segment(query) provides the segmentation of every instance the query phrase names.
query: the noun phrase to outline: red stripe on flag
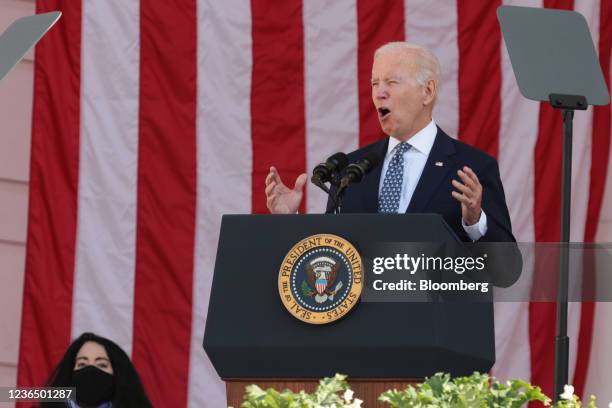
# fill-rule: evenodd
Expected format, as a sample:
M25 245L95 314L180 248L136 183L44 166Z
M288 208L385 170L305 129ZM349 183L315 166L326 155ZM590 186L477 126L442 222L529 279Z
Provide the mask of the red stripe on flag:
M267 213L264 186L265 179L270 167L275 165L287 187L293 188L297 176L306 170L304 71L303 20L301 0L276 1L272 0L252 0L252 59L251 115L253 162L252 185L252 212L257 213ZM305 212L305 199L301 202L300 211Z
M548 103L541 103L540 108L538 137L535 148L534 159L535 184L534 209L534 220L535 238L537 242L558 242L560 238L560 218L562 173L561 169L562 157L562 116L560 111L551 107ZM532 383L539 385L547 395L553 395L554 356L554 341L556 334L556 304L552 302L530 303L529 316L529 334L531 353L531 377ZM534 272L535 270L533 287L556 285L556 280L552 283L550 274L546 274L543 267L539 267L544 261L536 252ZM573 9L573 0L545 0L543 5L547 8L565 9L569 10Z
M180 2L140 2L140 89L138 195L134 307L133 358L154 406L167 407L186 406L187 400L192 313L192 291L194 252L196 195L196 52L197 33L196 0Z
M36 13L60 10L64 13L59 21L40 42L36 48L32 126L32 148L29 191L29 217L21 332L17 383L21 386L39 386L44 384L70 343L77 212L78 169L79 165L81 18L81 1L38 0Z
M583 301L581 305L581 316L579 328L579 334L577 352L578 357L574 374L574 380L570 379L575 388L575 394L584 398L584 391L587 373L589 365L592 341L594 316L595 310L595 303Z
M371 86L372 64L375 50L387 42L396 41L401 41L405 40L404 0L389 0L382 4L378 2L361 0L357 2L358 44L358 90L360 127L359 134L359 147L365 146L386 136L382 132L379 122L371 97Z
M600 215L606 181L611 139L611 121L610 106L594 107L589 198L584 242L595 242ZM580 333L578 341L578 358L573 382L577 395L583 395L586 378L590 357L592 340L595 303L591 302L583 302L581 310ZM610 88L610 65L612 42L612 2L605 0L601 0L600 4L599 45L599 61L609 90ZM590 281L594 282L593 277L589 275Z
M459 139L496 157L498 156L500 123L501 117L501 33L496 15L496 10L501 4L500 0L482 2L457 2L458 26L459 70L458 80L459 96Z

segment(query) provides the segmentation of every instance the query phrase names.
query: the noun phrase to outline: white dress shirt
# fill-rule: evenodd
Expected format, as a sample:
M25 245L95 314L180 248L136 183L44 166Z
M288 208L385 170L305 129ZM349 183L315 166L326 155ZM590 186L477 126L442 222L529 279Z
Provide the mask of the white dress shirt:
M437 132L437 127L433 119L429 123L429 124L414 135L407 142L411 147L403 156L404 170L398 213L405 213L421 176L429 155L434 143ZM487 232L487 220L486 215L482 209L480 219L475 225L468 226L462 221L463 228L469 237L474 241L479 239ZM388 149L384 159L379 186L379 197L383 184L388 167L397 147L402 142L390 136Z

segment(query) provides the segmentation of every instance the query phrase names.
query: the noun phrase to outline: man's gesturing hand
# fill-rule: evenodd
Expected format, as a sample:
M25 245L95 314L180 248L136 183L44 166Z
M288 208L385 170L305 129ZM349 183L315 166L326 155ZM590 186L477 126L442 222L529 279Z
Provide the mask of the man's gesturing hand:
M270 212L274 214L293 214L297 212L303 196L303 188L307 181L307 174L303 173L297 178L293 189L289 189L282 181L275 167L271 167L265 181L265 192L267 200L266 204Z
M458 170L457 174L461 179L462 183L456 180L452 180L452 184L458 191L453 191L451 195L461 203L462 214L463 222L467 225L474 225L479 221L481 213L481 209L482 193L483 189L478 178L471 168L464 166L463 169Z

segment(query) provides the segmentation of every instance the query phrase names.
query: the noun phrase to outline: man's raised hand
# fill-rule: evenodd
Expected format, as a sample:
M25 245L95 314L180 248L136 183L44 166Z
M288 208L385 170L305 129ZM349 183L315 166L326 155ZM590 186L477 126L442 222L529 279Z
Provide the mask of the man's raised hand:
M463 169L458 170L457 174L461 179L462 183L456 180L452 180L452 185L460 192L454 191L452 192L452 196L461 203L463 221L467 225L474 225L479 221L481 213L481 205L483 189L478 178L471 168L464 166Z
M275 167L270 167L270 171L266 178L265 183L266 205L270 212L274 214L293 214L297 212L303 196L303 188L307 181L307 173L300 174L295 182L293 190L284 185Z

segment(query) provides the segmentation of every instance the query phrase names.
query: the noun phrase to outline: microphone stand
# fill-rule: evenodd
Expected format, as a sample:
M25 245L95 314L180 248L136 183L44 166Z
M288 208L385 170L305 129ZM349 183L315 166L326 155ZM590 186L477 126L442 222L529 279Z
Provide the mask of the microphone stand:
M352 183L357 183L363 180L363 179L372 169L378 165L380 158L371 154L369 154L360 160L350 165L346 169L346 174L340 180L336 179L335 181L337 189L333 198L334 204L335 204L334 211L337 214L341 212L343 197L348 186ZM338 179L339 175L337 175Z
M349 181L346 177L341 179L336 191L332 199L335 205L334 208L334 213L337 214L341 213L341 210L343 202L343 197L347 188L349 184Z
M335 214L339 214L341 211L343 198L345 191L349 184L353 183L360 182L371 169L377 165L380 159L372 154L369 154L360 160L346 167L345 176L341 177L341 172L334 172L329 183L336 188L335 194L331 194L331 191L325 186L321 186L322 182L318 175L313 175L312 179L313 183L321 188L328 193L332 200L334 205L333 210Z
M333 210L334 214L340 213L340 209L342 205L342 197L339 198L336 189L336 194L332 194L331 189L326 186L320 179L320 178L313 175L311 178L311 182L315 185L320 188L331 198L334 205ZM340 185L339 177L336 173L330 181L330 185L336 187L338 190Z

